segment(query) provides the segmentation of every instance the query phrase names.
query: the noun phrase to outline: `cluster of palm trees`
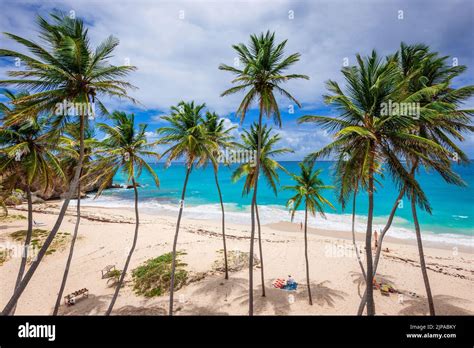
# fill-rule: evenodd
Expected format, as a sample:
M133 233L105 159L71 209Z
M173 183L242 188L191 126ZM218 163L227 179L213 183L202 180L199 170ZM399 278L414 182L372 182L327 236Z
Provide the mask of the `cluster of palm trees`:
M245 94L235 114L243 121L255 103L259 111L258 119L242 132L238 141L231 135L233 128L226 128L222 118L206 109L206 105L182 101L172 107L169 115L161 117L166 124L157 130L158 140L151 143L146 136L146 125L136 124L134 115L118 111L110 113L102 102L103 98L120 98L136 103L127 91L136 88L124 79L136 67L111 65L108 61L119 42L112 35L94 49L90 45L87 31L82 20L54 12L49 20L38 17L40 37L44 45L10 34L5 34L24 47L32 56L0 48L0 57L12 57L21 59L21 67L9 72L10 79L0 81L0 85L19 89L18 93L3 90L9 102L0 104L2 123L0 127L0 167L2 190L20 188L25 191L28 204L28 227L21 264L14 292L2 311L3 315L12 315L19 299L45 255L60 227L71 199L77 195L77 219L53 315L57 315L66 285L80 223L81 188L85 184L97 184L99 196L120 170L125 173L134 190L136 222L133 241L106 314L111 313L125 278L138 239L139 223L139 193L137 180L144 169L159 184L159 179L149 162L165 157L167 164L179 160L185 161L185 172L172 251L173 258L170 285L169 314L173 314L173 301L178 238L188 182L194 169L212 165L222 213L222 231L225 279L229 278L228 270L224 204L218 176L220 155L227 148L256 153L255 163L239 163L232 176L233 182L245 177L242 195L252 194L249 257L249 315L253 315L254 244L258 239L263 297L265 290L261 228L258 210L258 186L260 173L276 195L279 184L279 170L290 174L296 184L282 188L294 192L287 204L292 218L303 203L305 213L304 236L308 301L312 304L307 235L308 214L324 213L324 206L333 207L322 192L335 187L323 184L313 165L318 158L330 156L335 160L334 173L339 200L344 208L348 199L353 198L353 241L356 249L354 225L357 194L362 190L368 192L369 205L365 245L366 265L358 258L366 289L359 308L360 315L367 305L367 315L375 314L372 285L380 256L382 241L391 224L400 200L406 197L411 203L423 275L431 314L435 312L424 259L420 228L417 217L417 207L431 211L429 202L415 176L421 167L437 170L447 182L460 185L464 182L451 168L453 152L459 161L469 161L452 139L463 141L464 132L474 130L469 121L473 110L461 110L460 105L474 93L474 86L453 88L452 79L465 71L465 66L448 66L446 57L440 57L424 45L402 45L396 54L381 59L374 50L367 58L357 57L357 66L342 68L346 88L333 81L327 83L329 93L324 99L339 112L335 117L308 115L298 121L316 123L334 135L334 141L308 156L300 166L300 175L288 173L274 158L293 150L277 146L282 138L263 122L270 117L279 128L282 124L277 94L300 106L299 102L281 85L292 79L308 79L306 75L284 73L301 58L298 53L285 56L286 41L276 42L274 32L251 36L249 44L233 45L243 68L221 64L218 69L234 73L233 87L223 92L222 96L238 93ZM27 270L27 253L33 231L32 186L46 190L59 181L66 184L67 192L56 222L36 257ZM374 195L377 179L386 171L399 187L399 195L380 238L374 260L371 247ZM108 123L96 123L86 114L73 116L55 114L56 105L65 101L96 107ZM398 112L386 114L381 109L388 103L419 103L419 113L415 117ZM93 124L106 136L101 140L96 140ZM154 150L157 144L168 147L160 155Z

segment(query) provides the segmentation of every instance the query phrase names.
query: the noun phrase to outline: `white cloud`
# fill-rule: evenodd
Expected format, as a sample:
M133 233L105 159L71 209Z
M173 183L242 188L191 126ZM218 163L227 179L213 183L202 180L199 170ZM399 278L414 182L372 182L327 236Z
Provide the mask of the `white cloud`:
M175 105L181 100L194 100L198 103L206 103L208 108L227 118L238 106L243 95L220 97L221 93L231 86L232 74L217 70L220 63L232 65L236 55L230 46L240 42L247 43L251 34L269 30L276 31L277 40L288 39L286 53L301 52L301 59L289 72L309 75L311 80L289 81L284 87L303 103L303 112L323 106L322 96L325 92L324 82L329 79L341 80L340 70L344 58L348 58L350 64L355 64L355 53L368 54L374 47L382 54L393 53L402 41L410 43L425 42L443 54L456 56L460 63L474 68L473 44L466 32L472 25L472 16L461 8L469 7L469 1L413 1L396 0L380 5L369 0L349 1L239 1L149 1L111 0L27 2L2 1L0 31L12 32L36 40L36 29L33 17L36 12L46 15L52 9L73 10L88 23L93 46L112 34L120 39L120 43L111 62L122 65L127 58L139 69L130 75L130 81L140 89L130 93L143 104L142 108L168 112L171 105ZM304 154L329 139L321 132L307 132L305 127L293 125L284 138L288 145L296 146L296 154ZM22 50L19 46L1 35L0 47ZM129 105L124 101L107 101L110 109L126 109ZM399 9L404 10L404 21L397 18ZM151 123L159 122L159 114L151 117ZM4 78L6 68L1 65L0 76ZM287 17L290 10L294 11L294 20ZM472 76L464 79L463 83L472 83ZM289 102L281 100L283 110ZM184 11L184 19L179 19L180 11Z

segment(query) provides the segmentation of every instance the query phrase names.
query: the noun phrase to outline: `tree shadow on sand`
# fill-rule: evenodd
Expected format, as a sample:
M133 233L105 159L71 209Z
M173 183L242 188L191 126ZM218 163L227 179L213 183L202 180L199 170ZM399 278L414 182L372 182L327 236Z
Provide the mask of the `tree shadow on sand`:
M174 312L179 315L186 315L191 316L195 315L200 316L227 316L230 314L229 313L222 311L218 309L213 306L200 306L192 304L185 304L178 306Z
M111 295L96 296L91 294L86 298L79 298L75 304L71 306L67 306L64 304L61 305L58 314L67 316L72 315L92 315L101 314L105 313L106 308L109 304L111 300Z
M130 305L127 305L113 310L112 315L136 316L160 316L167 315L168 313L167 309L163 307L159 306L142 306L138 307Z
M243 292L247 290L248 284L248 280L241 278L235 278L231 277L227 280L220 278L208 279L199 283L197 289L193 291L192 296L210 295L217 300L222 300L226 301L234 295L239 295Z
M266 296L262 297L261 284L254 290L254 312L258 314L263 312L270 308L274 311L275 315L287 315L290 311L290 295L292 295L299 298L300 295L293 291L287 291L280 289L275 288L271 285L266 287ZM234 301L238 303L240 306L244 306L248 307L249 302L248 295L248 288L246 288L244 293L236 298Z
M330 307L334 307L335 303L335 299L343 300L348 294L342 291L333 289L325 285L331 282L327 280L317 284L311 283L311 289L313 301L320 306L328 305ZM302 293L303 296L308 297L307 288L305 285L304 288L305 289Z
M463 299L448 295L435 295L433 299L436 315L472 315L473 313L459 306L469 303L469 300ZM404 300L404 305L408 306L399 311L399 315L429 315L429 310L428 303L426 297L420 297L418 298L411 298L407 300Z

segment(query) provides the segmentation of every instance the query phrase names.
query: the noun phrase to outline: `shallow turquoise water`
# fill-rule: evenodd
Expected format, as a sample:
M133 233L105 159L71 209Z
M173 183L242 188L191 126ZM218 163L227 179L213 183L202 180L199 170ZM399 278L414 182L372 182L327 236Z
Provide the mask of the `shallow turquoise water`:
M473 206L474 188L474 163L467 166L455 165L455 169L469 185L465 188L446 184L437 173L421 170L418 179L430 200L433 210L432 216L422 211L418 212L423 231L441 235L450 234L471 239L474 229L474 210ZM167 169L162 163L152 165L160 177L161 187L156 189L150 176L145 171L137 181L142 185L139 190L141 208L167 211L171 213L177 209L185 174L185 166L180 163L174 163ZM186 197L186 211L191 217L202 218L217 218L220 211L217 205L219 201L211 167L194 170L191 174ZM219 178L224 201L231 221L246 222L249 218L250 197L242 196L243 180L233 184L230 177L235 166L221 167L219 171ZM285 204L292 193L280 190L276 197L263 180L259 186L258 202L261 207L262 221L267 222L275 222L288 219L288 213L285 209ZM397 189L387 176L375 193L375 223L383 224L397 196ZM325 221L317 217L313 223L335 229L348 228L350 210L343 211L337 202L334 190L327 190L325 194L337 209L327 209L328 219ZM94 202L85 200L84 204L129 206L133 203L133 190L121 189L114 189L105 191L103 196ZM412 230L411 210L408 201L404 200L403 208L398 209L394 226L407 233ZM357 215L361 230L367 211L367 198L365 193L361 193L358 198ZM318 162L315 167L323 169L322 178L326 184L333 184L332 162ZM299 169L297 162L280 162L288 171L298 173ZM292 185L292 179L283 172L280 172L280 185ZM127 179L119 172L114 179L115 183L125 184Z

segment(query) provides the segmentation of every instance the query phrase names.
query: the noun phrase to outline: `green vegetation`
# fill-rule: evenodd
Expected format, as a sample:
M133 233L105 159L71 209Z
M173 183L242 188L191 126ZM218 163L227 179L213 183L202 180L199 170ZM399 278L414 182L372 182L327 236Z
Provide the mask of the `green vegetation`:
M10 257L10 250L8 249L2 249L4 250L0 250L0 266L2 266Z
M19 214L10 214L6 216L2 216L1 215L0 220L2 223L6 223L19 220L24 220L28 219L24 216Z
M64 247L67 243L69 239L70 233L64 232L58 232L53 241L47 250L46 255L50 255ZM40 229L33 229L32 234L32 239L30 245L31 248L38 250L43 247L44 242L49 234L50 232L46 230ZM10 235L14 240L19 242L24 241L28 232L27 230L20 230L12 233ZM31 261L31 255L28 259L28 261Z
M143 295L146 297L153 297L162 295L169 290L170 285L173 257L173 253L167 253L155 258L147 260L144 264L134 269L132 274L133 278L135 292L139 295ZM176 266L175 275L174 290L179 290L184 285L185 285L188 278L188 272L183 268L187 265L179 260L179 256L186 254L183 252L176 252Z
M231 250L227 252L228 260L228 270L232 272L242 271L240 270L247 268L249 264L249 253L238 250ZM217 251L219 257L214 263L212 267L213 270L221 272L225 271L225 267L223 255L223 249ZM260 265L260 260L254 254L254 266Z

